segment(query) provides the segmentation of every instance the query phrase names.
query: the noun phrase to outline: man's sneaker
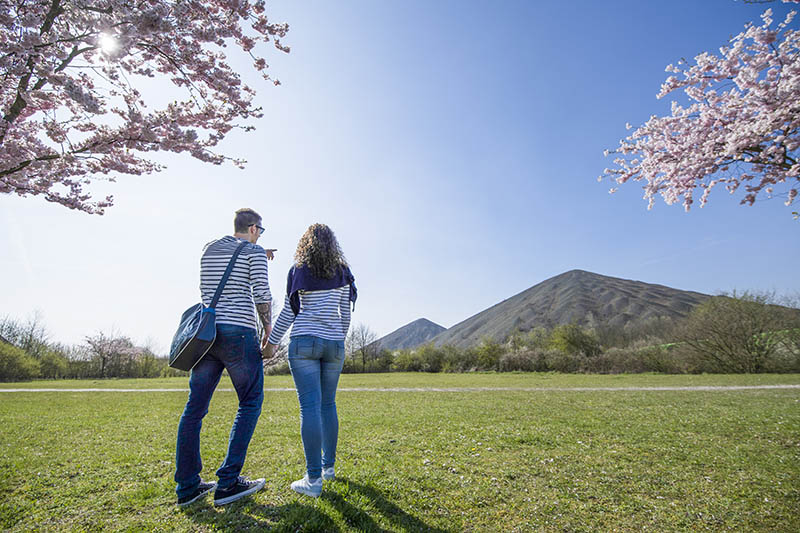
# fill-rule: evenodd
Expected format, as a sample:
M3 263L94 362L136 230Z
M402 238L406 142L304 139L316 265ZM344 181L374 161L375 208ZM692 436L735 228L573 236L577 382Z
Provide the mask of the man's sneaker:
M182 498L179 498L177 504L180 507L186 506L202 498L216 487L216 482L203 482L202 479L197 489L191 494Z
M326 481L330 481L335 479L335 474L334 467L329 467L331 468L323 468L322 471L322 479Z
M225 489L217 488L214 497L214 505L219 506L224 505L235 501L246 496L254 493L262 489L265 484L265 479L261 478L252 481L243 476L239 476L236 483L232 487Z
M309 479L307 473L303 479L292 482L291 485L292 490L315 498L321 496L322 486L322 478L316 478L313 482Z

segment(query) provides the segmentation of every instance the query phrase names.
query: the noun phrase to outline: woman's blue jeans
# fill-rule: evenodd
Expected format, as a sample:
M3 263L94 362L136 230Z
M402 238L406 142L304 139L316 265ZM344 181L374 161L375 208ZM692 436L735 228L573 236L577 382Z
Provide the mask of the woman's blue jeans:
M190 391L189 398L179 423L176 450L176 491L179 498L192 494L199 484L202 467L199 438L203 418L207 413L212 395L220 379L223 369L227 370L238 396L239 406L230 434L227 455L216 473L219 479L218 485L224 489L235 484L243 466L250 441L260 414L263 400L263 371L260 347L254 329L235 325L217 324L217 338L211 349L192 370L189 383Z
M300 408L301 435L306 461L307 474L310 479L320 478L322 467L327 468L334 466L338 436L338 419L335 401L336 390L344 361L344 342L325 339L316 336L304 335L291 338L289 349L289 364L297 392Z

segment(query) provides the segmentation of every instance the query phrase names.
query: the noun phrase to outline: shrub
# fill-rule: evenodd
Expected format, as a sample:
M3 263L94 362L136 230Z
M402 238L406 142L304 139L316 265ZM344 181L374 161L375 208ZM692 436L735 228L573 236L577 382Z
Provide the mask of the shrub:
M366 372L373 373L382 373L391 371L392 362L394 357L391 351L385 349L380 351L375 358L367 362Z
M411 350L401 350L396 353L391 365L392 370L410 372L408 371L437 372L441 371L444 358L444 351L430 344L426 344Z
M600 344L597 337L574 324L556 326L551 333L548 344L550 348L556 350L569 354L583 354L589 357L599 355L600 351Z
M291 373L288 361L283 361L283 362L270 366L265 369L265 373L268 375L288 375Z
M168 366L168 363L165 363L160 369L159 373L159 377L165 378L168 377L181 377L188 376L189 372L173 368Z
M422 361L415 350L400 350L396 352L392 365L392 370L402 372L408 372L421 371L423 366Z
M595 373L607 374L630 373L638 373L646 371L641 358L641 354L635 350L630 348L610 348L601 354L592 358L586 362L585 371Z
M659 345L651 345L651 346L640 348L638 351L645 367L644 371L675 374L686 373L690 367L689 361L684 357L682 352L674 345L667 346Z
M68 359L62 354L52 350L47 350L40 359L40 376L47 379L60 379L68 376Z
M583 368L586 357L581 354L567 353L556 350L550 350L543 353L544 359L549 370L558 372L569 373L579 372Z
M446 365L448 372L471 372L479 369L478 355L476 347L471 347L463 350L450 346L448 351L445 352L445 362L443 365L443 370Z
M422 370L426 372L440 372L442 368L444 360L444 351L440 348L436 347L431 343L418 347L418 354L422 362Z
M0 380L7 381L24 381L39 377L41 368L39 362L21 349L9 344L0 341Z
M587 359L584 371L602 373L635 373L648 372L671 373L685 373L689 371L691 365L685 356L685 352L681 352L675 345L665 346L657 339L641 339L624 348L610 348L597 357Z
M607 323L600 323L594 329L594 335L602 347L609 348L614 347L627 348L637 341L643 339L658 339L653 344L663 344L677 339L679 329L682 324L681 319L677 319L659 316L642 321L638 321L623 325L611 325Z
M524 340L524 344L529 348L536 350L543 350L547 349L550 335L549 331L542 327L536 327L528 332Z
M487 337L483 339L481 343L475 349L475 356L477 360L477 366L482 370L499 370L499 364L501 356L505 353L505 348L493 339Z
M467 352L450 345L441 346L442 356L442 363L440 371L450 373L459 372L463 372L467 369L466 365L469 364Z
M499 367L500 371L522 371L526 372L543 371L547 371L548 369L543 351L524 348L516 351L508 352L501 356L499 363Z
M696 307L688 317L685 333L686 343L692 348L704 368L718 372L745 373L765 372L786 365L792 366L791 358L786 359L787 345L784 341L791 332L800 327L800 310L773 305L774 296L770 294L757 294L745 293L739 296L734 295L714 297Z

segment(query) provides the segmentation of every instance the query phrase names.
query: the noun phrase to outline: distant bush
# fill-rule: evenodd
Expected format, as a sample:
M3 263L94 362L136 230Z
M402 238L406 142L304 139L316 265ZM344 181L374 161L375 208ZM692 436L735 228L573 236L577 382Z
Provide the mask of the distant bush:
M589 362L585 371L600 373L636 373L647 372L670 373L686 373L690 366L678 351L659 345L657 340L638 340L628 347L622 348L610 348Z
M781 368L796 368L798 363L797 350L793 348L794 332L800 328L800 311L775 305L773 294L747 293L713 297L693 310L687 320L684 341L691 348L703 368L715 372L740 373L755 373L775 371Z
M483 339L481 343L475 348L475 356L477 360L477 365L479 370L499 370L501 357L505 354L506 350L504 346L489 337Z
M621 326L610 325L606 323L600 323L592 330L603 349L616 348L628 348L634 343L644 339L653 340L652 344L664 344L675 341L679 336L680 330L683 324L682 320L668 317L655 317L650 319Z
M568 373L573 373L585 371L585 364L586 356L580 353L568 353L557 350L550 350L544 353L545 362L549 371Z
M506 350L503 345L486 338L480 345L463 350L452 346L435 346L430 343L411 350L399 350L394 352L390 370L401 372L467 372L479 370L499 370L500 359Z
M598 356L587 366L584 371L603 374L636 373L647 372L647 367L642 358L642 353L634 349L628 348L611 348Z
M393 359L393 355L391 351L385 349L378 352L373 359L367 361L365 372L372 373L390 372L392 367Z
M288 361L283 361L283 362L267 367L265 370L266 375L289 375L291 374Z
M8 343L0 342L0 380L7 381L26 381L40 376L41 366L38 361L21 349Z
M779 338L779 347L772 359L768 364L768 372L787 372L796 373L800 372L800 327L791 328L775 333Z
M600 342L594 334L574 324L556 326L550 334L548 344L549 348L568 354L582 354L586 356L591 357L598 355L601 351Z
M648 341L638 341L634 346L646 372L668 373L673 374L687 373L693 371L693 366L690 361L685 357L684 352L678 345L660 345L653 343L649 345L643 345ZM637 343L639 346L637 350Z
M443 349L445 353L445 360L443 364L443 371L448 372L471 372L479 370L479 366L477 348L473 347L463 350L457 348L453 346L445 346Z
M398 350L395 354L392 364L391 369L395 371L404 372L422 372L427 366L421 355L420 350Z
M532 372L549 370L546 358L546 352L542 350L523 348L518 350L506 352L500 357L499 366L499 370L504 372L515 371Z
M40 376L45 379L61 379L69 376L69 362L66 356L62 353L53 349L49 349L39 358L40 368Z
M168 359L162 359L163 364L159 370L159 377L163 378L176 377L184 377L189 375L189 372L184 371L173 368L168 366Z

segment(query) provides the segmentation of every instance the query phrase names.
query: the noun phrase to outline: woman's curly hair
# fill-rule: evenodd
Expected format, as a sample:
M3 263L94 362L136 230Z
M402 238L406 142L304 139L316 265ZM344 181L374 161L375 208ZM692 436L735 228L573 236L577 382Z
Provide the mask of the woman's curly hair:
M304 265L308 266L314 276L319 278L330 279L336 275L341 266L347 266L347 263L333 231L326 224L315 223L310 226L300 239L295 254L295 262L298 267Z

